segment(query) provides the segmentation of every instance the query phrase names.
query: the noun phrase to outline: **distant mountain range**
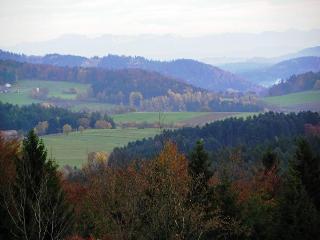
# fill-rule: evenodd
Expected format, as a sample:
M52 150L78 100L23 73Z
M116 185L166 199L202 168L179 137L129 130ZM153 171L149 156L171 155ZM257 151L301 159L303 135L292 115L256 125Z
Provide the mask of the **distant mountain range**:
M0 51L0 59L5 60L11 60L39 64L48 64L57 66L78 67L97 67L111 70L118 69L142 69L147 71L158 72L163 75L172 78L174 78L197 87L213 91L223 91L230 89L241 91L247 91L251 90L256 91L260 91L262 88L236 75L213 66L193 60L187 59L182 59L171 61L157 61L151 60L141 57L129 57L125 56L109 55L101 58L99 57L88 58L79 56L67 55L51 54L43 56L29 56L10 53L11 52Z
M29 55L44 55L48 53L70 54L89 57L96 56L102 56L110 54L133 56L143 56L152 59L158 59L165 60L182 58L195 59L213 65L243 60L255 57L265 57L269 58L298 51L306 46L315 46L319 44L320 34L320 29L315 29L307 31L295 30L290 30L279 32L272 31L257 33L232 33L210 34L202 36L180 36L171 34L157 35L153 34L129 35L114 35L108 34L95 37L89 37L84 35L68 34L49 40L34 42L27 42L18 44L14 46L0 46L14 52L22 52Z

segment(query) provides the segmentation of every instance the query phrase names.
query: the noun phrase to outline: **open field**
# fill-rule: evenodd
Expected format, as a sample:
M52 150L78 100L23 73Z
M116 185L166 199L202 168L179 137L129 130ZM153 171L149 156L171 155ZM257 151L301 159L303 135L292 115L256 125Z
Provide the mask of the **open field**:
M49 157L52 156L60 166L67 165L81 167L84 162L85 164L88 152L99 151L106 151L110 153L114 148L126 145L128 142L140 139L151 137L159 133L159 129L128 129L91 129L85 130L82 134L79 132L73 132L68 135L58 134L47 135L42 137L47 148Z
M80 167L85 163L89 152L98 151L104 151L111 152L116 147L124 146L129 142L145 138L152 137L159 133L159 129L153 128L138 129L134 128L126 128L122 129L119 128L115 129L87 129L82 134L79 132L73 132L68 135L58 134L47 135L42 137L48 150L48 155L53 157L60 166L68 165ZM165 118L175 123L179 122L183 123L188 123L188 125L195 125L210 122L232 116L245 117L256 113L194 113L182 112L180 113L165 113L170 117ZM121 119L120 115L115 115L115 121L127 120L132 114L137 122L140 120L141 122L146 121L152 122L153 121L159 121L156 117L158 113L136 113L122 114L126 116ZM144 115L144 118L139 117Z
M48 97L58 97L67 100L71 100L76 98L76 94L67 94L62 92L72 88L76 88L80 92L85 92L89 85L87 84L75 83L71 82L55 81L30 80L22 80L13 85L10 93L0 94L0 101L9 103L13 104L24 105L28 104L42 102L39 100L30 98L30 94L31 90L35 88L48 88L49 92Z
M243 112L245 113L231 112L163 112L165 113L160 113L160 117L162 124L175 124L179 123L182 125L190 126L203 125L206 123L211 122L233 116L240 117L247 117L256 113ZM118 123L133 122L140 123L144 122L151 123L159 123L159 112L132 112L134 113L118 114L112 116L115 122Z
M206 115L199 116L194 118L182 121L180 123L187 126L197 126L197 125L201 126L206 124L207 123L213 122L218 120L222 120L229 117L241 117L245 118L249 116L252 116L259 113L251 112L215 112L213 113L209 113Z
M71 111L78 111L87 110L91 112L94 111L99 111L104 112L109 110L113 107L116 107L117 105L107 103L91 102L80 102L82 103L78 103L70 108Z
M263 98L262 100L268 104L282 108L296 109L303 109L308 110L308 107L310 107L310 110L314 108L318 108L319 111L320 107L320 91L303 91L305 92L294 93L286 95L279 96L267 97Z
M112 116L115 122L119 123L132 122L141 123L145 122L150 123L158 123L160 118L161 123L164 124L170 124L179 122L194 118L196 117L208 115L210 113L206 112L161 112L159 117L159 112L133 112L131 113L121 114L117 114Z

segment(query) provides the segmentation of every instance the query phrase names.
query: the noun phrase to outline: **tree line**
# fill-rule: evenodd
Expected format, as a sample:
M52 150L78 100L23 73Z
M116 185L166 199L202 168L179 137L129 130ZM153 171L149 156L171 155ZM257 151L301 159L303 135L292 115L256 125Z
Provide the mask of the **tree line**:
M0 129L5 130L19 130L23 132L27 132L32 129L35 128L40 135L47 133L47 134L54 133L59 133L63 131L65 125L69 125L71 129L77 130L81 127L85 129L88 128L114 128L115 124L112 118L106 114L104 115L98 112L88 113L73 112L69 110L57 107L46 107L39 104L35 104L23 106L14 105L0 102Z
M203 139L205 143L205 149L211 152L227 147L242 147L248 149L252 147L256 147L267 142L271 144L274 142L280 142L286 138L289 138L305 134L305 124L317 125L320 121L320 113L310 112L288 113L290 114L270 112L262 114L250 116L246 118L238 118L234 117L207 124L203 127L186 127L176 130L165 130L162 134L158 135L153 138L145 139L129 143L126 147L115 148L111 154L110 159L110 163L115 164L125 164L136 159L148 159L154 157L160 150L163 142L170 140L177 144L178 148L184 153L186 153L193 148L195 139Z

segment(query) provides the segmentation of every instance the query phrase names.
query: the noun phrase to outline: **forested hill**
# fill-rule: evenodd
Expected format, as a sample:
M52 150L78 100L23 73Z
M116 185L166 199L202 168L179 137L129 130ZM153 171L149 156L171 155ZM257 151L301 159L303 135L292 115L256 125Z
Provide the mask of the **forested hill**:
M159 152L166 141L170 140L176 143L180 151L187 154L192 149L196 141L202 139L208 152L210 152L227 147L243 146L250 147L270 141L274 141L281 138L295 137L304 133L305 124L310 124L315 125L320 123L320 116L318 113L308 112L292 113L288 114L269 112L257 116L249 117L245 120L241 118L231 118L209 124L201 128L185 128L173 131L167 130L162 134L157 136L152 139L147 139L130 143L126 147L114 149L110 157L110 164L120 164L127 163L133 160L140 159L148 159L153 157Z
M304 91L311 90L320 90L320 72L315 73L311 72L307 72L307 73L292 76L287 80L274 85L269 89L269 95L272 96L282 95L291 93Z
M155 71L169 77L179 79L195 86L206 89L216 91L223 91L229 89L229 88L242 91L255 90L262 90L258 86L247 81L242 78L214 66L193 60L187 59L182 59L171 61L159 61L149 60L142 57L133 57L110 55L100 58L98 57L90 58L68 55L50 54L42 57L38 56L30 56L15 54L3 51L0 50L0 59L5 60L13 60L21 62L26 62L40 64L48 64L52 65L73 67L77 66L88 67L98 67L108 69L126 69L137 68L149 71Z
M269 85L274 83L280 79L286 79L295 74L300 74L305 73L310 71L315 72L320 72L320 57L311 56L309 57L303 57L286 60L278 63L269 67L251 71L239 74L246 79L258 84L267 84Z
M90 83L92 87L95 97L100 96L100 97L107 96L110 101L120 100L126 103L129 101L129 97L132 92L138 92L142 94L143 98L148 99L153 97L166 95L170 90L176 93L184 93L187 91L198 91L205 92L204 90L165 76L155 72L149 72L144 70L138 69L108 70L99 68L69 67L61 67L50 65L24 63L12 61L0 61L0 84L11 82L18 80L31 79L58 81L70 81L84 83Z

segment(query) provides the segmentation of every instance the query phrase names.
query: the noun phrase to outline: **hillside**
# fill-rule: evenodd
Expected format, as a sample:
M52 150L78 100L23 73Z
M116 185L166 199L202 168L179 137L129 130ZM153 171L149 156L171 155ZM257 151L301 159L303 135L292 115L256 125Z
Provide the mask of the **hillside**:
M315 73L311 72L306 73L292 76L288 79L272 86L269 90L269 95L272 96L282 95L291 93L304 91L309 90L320 90L320 72Z
M307 111L307 110L320 112L320 92L319 90L317 91L305 91L278 96L274 96L266 97L262 98L262 101L268 105L266 106L270 109L274 109L278 111L284 111L288 112L299 111Z
M320 46L314 46L316 47L305 48L295 53L285 55L278 58L278 60L286 60L294 58L298 58L302 57L313 56L320 57Z
M181 152L188 154L197 140L202 139L205 144L205 148L212 153L222 148L227 147L245 146L250 147L256 146L263 143L284 137L293 137L304 133L304 124L318 124L320 121L320 117L318 113L306 112L301 112L297 114L293 113L289 114L268 112L257 116L249 117L245 119L241 118L230 118L225 120L213 122L202 127L178 129L174 131L168 130L152 139L134 142L122 148L116 148L110 156L110 163L117 164L127 163L132 160L139 159L148 159L154 157L160 150L164 143L169 140L175 142Z
M73 67L77 66L88 67L96 67L108 69L120 69L137 68L149 71L156 71L168 77L175 78L198 87L214 91L223 91L229 89L233 89L241 91L256 90L260 90L261 88L231 73L208 64L189 59L180 59L172 61L159 61L149 60L142 57L129 57L125 56L109 55L101 58L97 57L90 58L86 58L78 56L53 54L46 55L42 57L38 56L30 56L15 54L3 51L0 51L0 59L4 60L8 59L23 62L47 64L59 66L64 66Z
M276 57L270 58L251 58L244 60L228 62L222 63L218 65L217 66L224 70L229 71L233 73L238 75L238 74L259 70L263 70L272 66L278 63L292 59L304 57L309 57L311 56L316 57L320 57L320 46L316 46L316 47L305 48L299 51L284 55Z
M129 103L130 93L141 93L143 99L148 99L154 97L166 95L169 89L170 90L176 93L183 93L187 91L205 91L174 79L167 77L155 72L148 72L144 70L136 69L110 70L97 68L69 67L61 67L50 65L24 63L12 61L0 61L0 84L8 83L12 83L18 80L30 79L35 80L68 81L67 82L87 83L91 85L93 91L91 94L103 101L112 103L116 102L119 103L121 102L125 104Z
M269 86L275 83L281 79L286 79L295 74L299 74L312 71L312 72L316 72L320 71L320 57L300 57L302 58L297 58L284 61L278 63L269 67L252 71L246 72L239 74L246 79L251 81L254 83Z

